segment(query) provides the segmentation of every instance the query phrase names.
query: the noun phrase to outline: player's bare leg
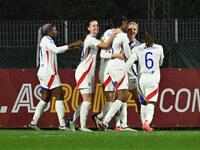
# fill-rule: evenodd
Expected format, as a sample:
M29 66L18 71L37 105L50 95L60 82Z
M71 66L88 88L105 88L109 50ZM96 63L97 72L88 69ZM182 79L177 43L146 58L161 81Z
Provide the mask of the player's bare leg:
M139 89L135 88L129 91L131 92L133 99L134 99L137 106L138 114L140 115L141 104L140 101L138 90Z

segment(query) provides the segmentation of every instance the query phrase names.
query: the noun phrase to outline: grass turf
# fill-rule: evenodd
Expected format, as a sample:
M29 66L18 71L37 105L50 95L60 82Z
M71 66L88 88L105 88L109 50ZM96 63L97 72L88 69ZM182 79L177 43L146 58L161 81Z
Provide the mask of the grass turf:
M65 132L53 130L34 131L30 130L7 130L3 129L5 130L0 130L0 150L113 150L111 149L118 150L171 150L195 150L199 149L200 145L200 130L176 131L156 131L145 133L141 131L135 132L118 132L112 131L102 132L98 131L90 132L79 132L81 131L73 132Z

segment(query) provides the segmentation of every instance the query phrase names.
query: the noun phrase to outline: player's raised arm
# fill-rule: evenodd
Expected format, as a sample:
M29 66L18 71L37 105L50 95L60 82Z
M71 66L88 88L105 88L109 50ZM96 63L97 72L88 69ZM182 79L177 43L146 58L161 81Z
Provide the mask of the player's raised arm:
M68 50L81 50L82 48L84 43L82 43L84 42L80 40L69 44L68 45Z
M137 57L134 53L132 54L131 54L128 60L125 64L120 74L119 80L117 82L119 83L124 76L127 72L131 66L135 61L136 59L137 61Z
M131 52L129 44L129 39L126 37L124 37L123 41L124 39L123 46L126 58L129 58L131 54Z
M50 50L57 54L60 53L62 53L68 50L78 50L78 47L83 45L83 42L81 41L78 41L74 42L70 44L62 46L57 47L55 44L51 44L51 42L48 46L49 50Z
M98 47L102 48L106 48L104 49L109 48L113 41L116 34L121 32L123 31L119 28L118 28L116 29L115 29L109 38L104 44L104 42L100 42L98 45Z

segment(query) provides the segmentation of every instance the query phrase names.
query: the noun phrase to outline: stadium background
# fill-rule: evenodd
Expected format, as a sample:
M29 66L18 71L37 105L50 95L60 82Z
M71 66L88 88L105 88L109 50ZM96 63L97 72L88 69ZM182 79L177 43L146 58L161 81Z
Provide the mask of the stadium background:
M200 53L200 12L199 8L200 4L198 0L191 1L185 0L175 1L177 0L143 0L145 1L135 0L120 1L118 0L105 1L79 0L59 0L55 1L51 0L43 1L31 1L21 0L17 1L13 0L0 0L0 61L1 59L0 68L3 69L31 69L35 68L36 49L37 39L37 31L40 26L46 23L52 23L56 25L59 33L56 42L57 46L72 42L76 40L84 40L85 21L92 18L98 19L100 26L100 37L110 23L110 20L115 13L119 12L128 17L129 21L136 21L139 25L139 31L137 39L140 40L140 32L147 28L151 28L153 31L155 43L159 43L164 47L165 59L162 68L164 69L181 68L200 68L200 63L199 59ZM73 51L62 55L58 55L59 68L63 69L70 68L75 69L80 61L81 51ZM97 63L97 69L99 66L99 56L98 54ZM5 80L2 77L1 80Z

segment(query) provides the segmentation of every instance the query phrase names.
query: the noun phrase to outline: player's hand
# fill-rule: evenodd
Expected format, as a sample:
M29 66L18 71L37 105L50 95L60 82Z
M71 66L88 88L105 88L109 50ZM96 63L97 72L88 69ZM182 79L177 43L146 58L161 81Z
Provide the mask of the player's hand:
M79 40L73 43L74 46L83 46L84 42L83 44L83 41Z
M124 60L125 58L125 56L123 54L119 53L114 53L113 55L112 53L112 58L117 58L121 60Z
M69 49L70 48L73 48L77 46L83 46L83 41L79 40L79 41L74 42L70 44L68 44Z
M114 82L115 86L116 87L117 87L118 83L117 81Z
M116 28L114 31L115 34L122 32L123 31L119 28Z
M73 48L76 50L82 50L84 48L81 46L77 46Z

